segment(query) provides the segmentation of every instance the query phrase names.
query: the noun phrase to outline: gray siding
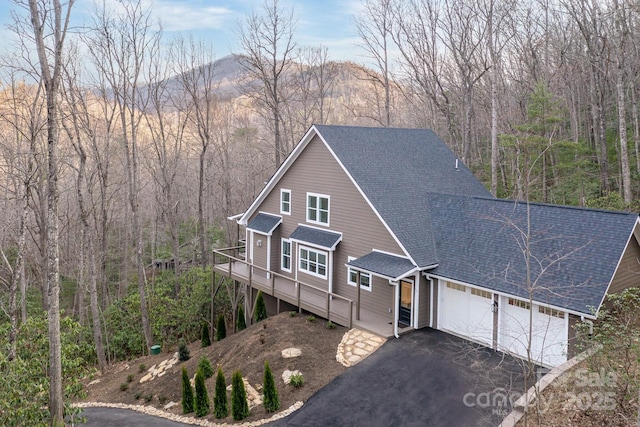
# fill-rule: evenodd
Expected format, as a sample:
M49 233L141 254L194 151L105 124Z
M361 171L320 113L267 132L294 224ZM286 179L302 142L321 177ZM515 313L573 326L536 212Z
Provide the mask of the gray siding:
M279 226L272 234L270 241L271 245L270 246L270 270L275 271L279 271L280 267L280 261L281 239L281 232Z
M632 236L615 274L609 289L609 293L618 293L632 286L637 286L640 273L640 246L635 236Z
M430 281L426 279L421 275L418 275L419 279L418 283L419 289L419 310L418 323L417 328L429 327L431 313L430 312L430 307L431 301L430 297L431 289Z
M267 236L254 232L253 245L253 264L264 269L268 268L267 263L267 253L268 247L267 240ZM267 274L263 271L258 269L254 269L254 274L265 276Z
M355 301L356 295L356 287L347 284L347 269L345 265L349 256L358 257L376 249L400 255L404 253L362 196L321 140L316 135L257 210L280 215L280 189L285 188L291 190L291 215L283 215L283 223L279 226L280 237L288 237L300 223L315 227L343 233L343 241L337 245L333 261L333 291ZM365 290L361 292L361 305L367 309L391 318L388 309L392 307L394 292L387 280L372 278L372 292ZM306 198L307 192L322 194L330 196L330 223L328 227L316 224L306 223ZM300 272L297 276L299 280L327 290L329 281ZM292 248L292 274L281 272L293 278L297 261L298 245L294 244ZM279 271L280 238L272 255L276 260L275 269Z

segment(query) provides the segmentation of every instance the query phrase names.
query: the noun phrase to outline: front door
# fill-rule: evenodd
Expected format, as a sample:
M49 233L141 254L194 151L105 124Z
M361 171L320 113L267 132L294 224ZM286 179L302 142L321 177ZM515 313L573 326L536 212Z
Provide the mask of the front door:
M411 325L412 311L413 283L412 281L406 280L400 280L400 290L399 313L399 322L407 325Z

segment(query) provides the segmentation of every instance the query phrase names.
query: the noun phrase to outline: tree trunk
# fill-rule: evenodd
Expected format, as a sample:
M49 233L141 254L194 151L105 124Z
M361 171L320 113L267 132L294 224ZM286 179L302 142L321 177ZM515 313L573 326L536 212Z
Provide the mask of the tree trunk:
M198 231L201 260L201 265L204 270L207 266L208 256L206 252L206 245L205 238L206 234L205 230L204 211L204 184L205 164L206 150L207 146L203 144L203 148L200 154L199 163L199 175L198 198Z
M87 240L89 256L89 267L90 279L89 284L90 306L92 321L94 343L95 343L99 369L103 374L107 364L103 342L100 316L100 312L98 300L96 263L94 251L93 239L89 236Z
M632 85L631 89L632 103L632 114L634 129L634 142L636 162L636 174L640 175L640 122L638 112L638 107L636 89L635 85Z
M498 168L499 156L498 133L497 108L497 74L494 62L494 68L492 69L491 80L491 193L495 196L497 196L498 182Z
M28 204L30 188L30 180L33 170L33 161L30 153L27 169L27 177L24 184L24 191L21 202L21 215L20 217L16 261L12 271L12 277L10 287L10 297L9 310L10 320L9 343L9 349L8 360L13 360L16 355L16 342L18 321L17 317L17 297L18 287L20 287L21 294L22 322L26 321L26 288L24 275L25 271L24 261L27 227L26 225L29 206Z
M60 288L59 267L58 192L58 109L57 96L62 65L62 48L73 0L69 0L64 25L62 19L62 7L59 0L53 0L53 18L47 15L37 0L29 0L30 16L38 58L40 64L41 78L45 88L47 113L47 159L48 163L47 178L47 256L48 314L49 349L49 409L51 426L64 425L64 405L62 387L62 373L59 294ZM52 49L46 45L44 29L50 30L46 22L41 22L41 17L49 20L53 38ZM49 63L50 58L47 53L53 50L53 64Z
M619 134L620 144L620 156L622 180L623 197L626 205L628 205L632 202L631 179L629 163L627 139L626 118L626 114L623 73L621 66L619 66L617 75L616 84L618 111Z

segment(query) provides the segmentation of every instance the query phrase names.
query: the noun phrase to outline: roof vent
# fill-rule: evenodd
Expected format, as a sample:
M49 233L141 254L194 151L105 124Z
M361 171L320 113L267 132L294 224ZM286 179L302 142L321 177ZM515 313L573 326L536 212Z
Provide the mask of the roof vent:
M455 161L455 169L458 170L459 168L459 159L456 158Z

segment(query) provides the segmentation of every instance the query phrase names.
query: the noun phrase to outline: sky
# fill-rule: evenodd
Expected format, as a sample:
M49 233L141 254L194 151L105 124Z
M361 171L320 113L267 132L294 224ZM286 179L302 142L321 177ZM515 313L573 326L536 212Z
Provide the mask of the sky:
M245 21L248 14L253 10L260 14L265 0L141 0L145 3L152 4L152 16L161 23L166 40L178 34L191 34L197 39L203 39L213 44L216 58L221 58L232 53L241 53L236 38L238 23ZM349 60L361 63L367 62L363 52L358 46L359 39L356 33L353 20L362 6L361 0L279 0L279 6L285 10L293 10L297 22L294 38L300 46L326 46L331 60ZM95 0L76 0L72 10L72 24L76 26L90 25L90 16ZM10 0L0 0L0 33L6 49L8 45L6 41L16 37L7 28L7 24L11 22L11 10L18 7ZM118 0L106 0L106 4L113 4L115 8Z

